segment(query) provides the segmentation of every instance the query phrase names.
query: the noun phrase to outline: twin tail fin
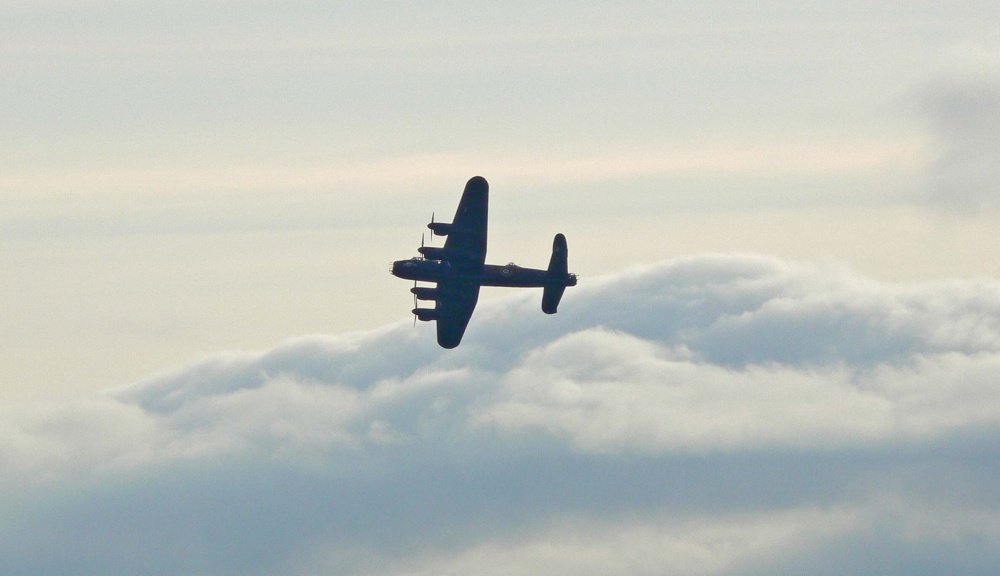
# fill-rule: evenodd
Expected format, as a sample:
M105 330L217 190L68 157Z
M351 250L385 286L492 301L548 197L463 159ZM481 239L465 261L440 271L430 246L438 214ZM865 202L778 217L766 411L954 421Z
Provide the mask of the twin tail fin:
M566 239L563 234L557 233L553 242L553 249L547 272L552 284L543 287L542 309L545 314L555 314L559 303L567 285L569 285L568 262L568 252Z

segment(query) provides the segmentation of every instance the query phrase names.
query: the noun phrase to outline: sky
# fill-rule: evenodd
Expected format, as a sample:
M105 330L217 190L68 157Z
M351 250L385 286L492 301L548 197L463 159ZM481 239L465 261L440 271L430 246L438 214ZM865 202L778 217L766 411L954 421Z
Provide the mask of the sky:
M0 486L3 573L294 574L610 574L991 573L1000 558L997 457L1000 308L1000 36L1000 6L987 1L845 2L424 2L420 3L0 1ZM491 182L489 261L543 267L556 232L568 236L571 270L581 275L554 318L539 313L540 294L487 288L461 347L445 352L434 345L432 324L411 325L408 285L388 274L390 261L412 256L429 219L448 220L467 178L479 174Z

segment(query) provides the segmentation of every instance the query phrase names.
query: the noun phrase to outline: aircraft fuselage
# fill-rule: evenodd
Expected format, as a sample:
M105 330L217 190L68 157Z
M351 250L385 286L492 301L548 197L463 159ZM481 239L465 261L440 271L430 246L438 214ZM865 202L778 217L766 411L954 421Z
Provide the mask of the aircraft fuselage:
M445 279L482 286L501 287L521 287L572 286L576 285L576 277L572 275L560 277L553 276L546 270L520 267L514 264L499 265L468 263L464 263L459 260L451 261L428 260L417 258L400 260L393 263L392 274L403 279L425 282L440 282Z

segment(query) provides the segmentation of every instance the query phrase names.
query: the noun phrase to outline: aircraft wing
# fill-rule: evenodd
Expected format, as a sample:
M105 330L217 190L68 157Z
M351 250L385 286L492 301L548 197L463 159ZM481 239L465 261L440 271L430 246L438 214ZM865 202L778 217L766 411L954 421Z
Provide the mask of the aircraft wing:
M475 176L468 181L461 199L444 246L446 251L455 254L460 254L463 260L467 260L481 266L485 261L487 242L488 198L488 183L483 177Z
M439 294L436 305L437 340L439 345L449 349L459 345L477 303L480 287L477 283L460 282L453 280L446 280L438 283Z

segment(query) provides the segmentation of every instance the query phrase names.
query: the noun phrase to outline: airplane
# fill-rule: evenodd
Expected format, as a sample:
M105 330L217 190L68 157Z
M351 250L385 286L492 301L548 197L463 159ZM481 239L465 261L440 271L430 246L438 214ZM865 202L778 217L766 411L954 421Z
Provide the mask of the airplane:
M443 247L421 246L418 250L421 256L393 262L391 271L394 276L415 282L410 291L414 294L414 321L437 321L437 342L442 348L451 349L459 345L475 308L481 286L522 287L542 287L543 291L541 307L545 314L555 314L565 288L578 284L576 275L568 272L566 238L560 233L555 235L553 249L548 268L544 270L519 267L512 262L502 266L486 264L488 205L489 185L483 177L476 176L468 180L452 223L435 222L433 216L427 226L431 231L432 241L434 235L447 237ZM435 308L419 308L417 300L435 301ZM436 287L417 287L417 281L436 283Z

